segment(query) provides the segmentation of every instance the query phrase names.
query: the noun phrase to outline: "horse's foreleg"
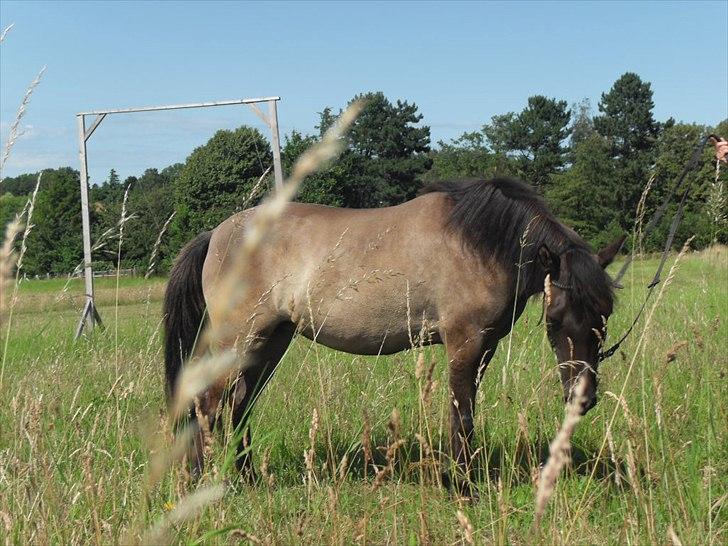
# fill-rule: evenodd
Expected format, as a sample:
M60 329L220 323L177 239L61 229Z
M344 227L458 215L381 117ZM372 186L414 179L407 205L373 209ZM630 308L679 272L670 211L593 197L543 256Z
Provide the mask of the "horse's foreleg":
M449 332L446 340L449 363L449 383L451 399L450 418L450 451L457 475L452 479L448 485L455 488L457 492L466 496L477 496L472 485L472 470L471 465L474 415L476 394L480 377L493 355L494 346L485 351L483 336L478 334L464 335L460 333Z
M453 462L456 466L456 475L452 484L460 493L468 493L470 477L471 450L473 431L473 419L476 390L472 370L464 365L455 365L451 364L449 375L449 384L451 393L450 422L450 451Z

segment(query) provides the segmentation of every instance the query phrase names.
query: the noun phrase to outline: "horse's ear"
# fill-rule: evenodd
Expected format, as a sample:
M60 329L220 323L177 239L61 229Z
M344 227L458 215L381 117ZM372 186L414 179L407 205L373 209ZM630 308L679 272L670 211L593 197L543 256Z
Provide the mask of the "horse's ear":
M598 261L602 268L606 268L614 259L621 249L627 237L626 235L623 235L602 249L598 251L597 255L598 257Z
M538 254L539 260L544 269L547 273L554 273L558 272L559 268L559 256L555 254L543 243L538 250Z

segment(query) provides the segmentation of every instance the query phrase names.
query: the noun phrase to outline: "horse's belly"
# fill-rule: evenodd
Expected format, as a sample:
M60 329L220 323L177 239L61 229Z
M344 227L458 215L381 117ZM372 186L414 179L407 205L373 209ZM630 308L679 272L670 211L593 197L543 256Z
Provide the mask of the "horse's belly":
M419 345L422 337L425 344L439 343L439 336L436 329L436 322L429 312L416 306L408 312L406 301L399 305L390 300L374 300L353 298L353 300L339 301L327 307L324 305L299 322L300 332L307 338L334 349L350 353L366 355L391 354Z
M393 335L375 336L359 335L353 336L349 336L344 333L333 332L323 329L315 334L311 329L305 328L301 332L304 337L333 349L353 354L364 355L393 354L409 348L410 344L407 336L397 333Z

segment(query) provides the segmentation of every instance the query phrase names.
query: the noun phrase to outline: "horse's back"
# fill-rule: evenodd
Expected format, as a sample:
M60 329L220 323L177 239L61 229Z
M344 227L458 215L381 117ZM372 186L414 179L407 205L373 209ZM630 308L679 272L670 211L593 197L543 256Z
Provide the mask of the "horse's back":
M428 194L397 206L377 209L346 209L290 202L251 258L234 272L246 284L247 298L242 299L240 316L256 315L260 322L283 320L294 322L303 334L333 348L363 354L395 352L409 346L413 335L424 329L436 336L437 323L442 313L439 303L453 294L454 287L447 286L458 273L452 267L463 268L462 264L454 263L452 237L446 228L447 203L441 194ZM213 234L203 276L206 294L214 290L215 278L234 266L234 258L258 209L253 208L235 215L218 226Z

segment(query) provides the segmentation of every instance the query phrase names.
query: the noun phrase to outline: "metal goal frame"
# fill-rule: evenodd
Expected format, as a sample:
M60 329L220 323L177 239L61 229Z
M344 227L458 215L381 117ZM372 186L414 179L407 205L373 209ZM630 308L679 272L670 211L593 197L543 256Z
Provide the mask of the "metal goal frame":
M248 105L270 130L273 158L275 185L278 189L283 183L280 150L280 141L278 125L277 103L281 97L271 97L238 99L221 101L118 109L95 110L76 114L78 132L82 225L83 237L85 291L86 301L75 335L75 339L79 338L87 326L90 331L97 325L103 327L103 323L96 307L94 297L94 282L92 261L88 188L88 158L87 143L89 139L107 115L199 108L239 105ZM268 103L268 115L258 107L258 103ZM90 126L86 128L86 116L94 116Z

